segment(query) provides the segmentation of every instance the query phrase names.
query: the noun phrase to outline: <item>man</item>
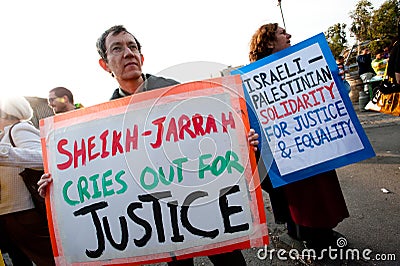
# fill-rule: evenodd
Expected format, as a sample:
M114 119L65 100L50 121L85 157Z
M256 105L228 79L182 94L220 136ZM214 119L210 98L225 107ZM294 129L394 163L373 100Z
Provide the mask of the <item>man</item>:
M111 98L112 99L120 98L140 92L146 91L178 84L177 81L142 73L142 67L144 60L144 58L141 52L141 46L138 40L122 26L118 25L110 28L101 35L96 44L98 53L101 57L99 61L100 66L106 71L112 74L110 75L115 78L119 84L119 88L115 90Z
M174 80L143 73L142 68L144 57L141 52L141 45L137 39L121 25L117 25L112 27L104 32L97 41L96 46L100 56L99 63L101 67L117 80L119 87L114 92L110 100L116 99L142 92L179 84L178 82ZM245 260L240 250L236 250L231 252L209 256L214 265L246 265ZM39 182L39 193L45 197L45 189L52 180L50 174L44 174ZM191 258L182 260L174 260L168 263L169 266L178 266L194 265L194 260ZM258 144L258 135L252 130L250 130L248 139L251 145L253 145L255 151Z
M349 93L351 89L350 85L346 79L346 73L349 73L349 67L344 64L344 57L339 55L336 61L339 71L338 73L344 83L347 93Z
M386 68L387 62L387 58L386 60L383 56L383 51L382 49L378 49L376 53L375 58L376 59L372 60L371 65L377 75L383 77Z
M361 54L357 56L358 71L360 78L362 81L364 85L364 92L369 95L369 87L367 83L372 77L376 75L376 74L374 70L371 65L372 61L370 52L368 48L366 48L362 50Z
M49 91L48 103L51 108L52 108L54 113L57 114L74 110L83 107L79 104L74 105L74 100L73 95L71 91L64 87L56 87Z

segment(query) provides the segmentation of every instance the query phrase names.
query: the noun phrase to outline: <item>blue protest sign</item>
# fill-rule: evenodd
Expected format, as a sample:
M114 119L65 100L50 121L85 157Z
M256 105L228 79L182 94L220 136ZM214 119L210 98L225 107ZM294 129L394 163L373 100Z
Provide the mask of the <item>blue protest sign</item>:
M261 135L261 154L274 187L280 186L375 156L374 152L363 130L354 110L343 83L338 73L338 67L327 43L324 35L321 33L298 44L276 53L232 72L241 76L249 111L250 123L253 128L258 128Z

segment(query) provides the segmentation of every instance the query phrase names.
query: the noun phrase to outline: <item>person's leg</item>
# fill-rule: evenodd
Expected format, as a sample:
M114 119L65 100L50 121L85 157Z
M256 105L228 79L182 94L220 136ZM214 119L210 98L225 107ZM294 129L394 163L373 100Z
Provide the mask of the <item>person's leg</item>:
M6 230L5 231L2 222L0 218L0 248L3 253L7 253L9 257L12 261L13 265L28 266L32 266L33 264L31 260L23 253L21 249L12 242L9 237Z
M244 257L241 251L242 250L233 250L235 251L220 254L212 255L208 256L208 257L213 264L215 266L223 266L227 265L234 266L245 266L247 265Z
M9 234L10 238L33 262L38 266L48 266L55 265L55 263L50 240L50 236L47 221L34 209L27 210L5 215L6 219L4 224L5 228Z
M192 258L188 258L190 259L178 260L174 260L170 262L167 263L168 266L193 266L194 264L194 259Z

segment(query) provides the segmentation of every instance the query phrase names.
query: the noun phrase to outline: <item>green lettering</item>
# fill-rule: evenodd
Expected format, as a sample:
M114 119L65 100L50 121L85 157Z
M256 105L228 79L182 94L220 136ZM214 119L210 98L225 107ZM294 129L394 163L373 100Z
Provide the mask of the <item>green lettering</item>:
M93 190L94 192L92 196L93 199L101 197L101 192L98 187L97 182L98 177L99 179L99 174L96 174L90 177L89 178L90 182L91 180L93 185Z
M182 169L183 169L182 165L183 163L188 161L188 159L186 158L179 158L172 161L175 165L176 163L177 168L178 180L179 183L182 182L183 178Z
M166 185L172 184L170 183L173 181L174 175L174 171L173 166L170 166L170 169L169 178L170 179L166 180L164 172L162 167L159 167L159 178L162 183Z
M123 180L122 181L121 176L125 174L125 172L126 171L122 170L118 172L115 177L116 182L121 185L121 189L116 192L117 194L121 194L125 192L126 191L128 187L127 183Z
M217 157L212 163L211 173L215 176L218 176L223 173L223 172L226 168L227 167L227 163L223 156L217 156ZM220 167L218 170L218 164L220 161Z
M112 186L113 183L111 179L107 179L108 176L109 178L112 174L112 170L111 169L103 173L102 183L103 189L103 193L104 197L110 196L114 194L114 190L112 189L109 190L106 188Z
M244 167L237 161L239 161L239 157L238 156L235 152L231 151L227 151L225 156L225 160L228 162L227 167L228 173L232 173L232 167L236 169L238 172L243 173L244 171ZM231 160L232 156L234 160L233 161Z
M204 178L204 173L206 170L210 170L210 165L206 164L204 164L203 160L213 157L212 156L211 154L204 154L199 157L199 178L202 179Z
M142 171L140 178L140 182L143 188L147 189L145 190L150 190L155 188L158 184L159 181L157 176L157 172L152 169L153 168L147 167ZM145 177L146 173L153 175L153 182L150 184L146 184L145 181Z
M84 200L85 195L87 199L90 199L90 193L88 191L88 182L85 176L81 176L78 181L78 189L80 201L82 204L84 201Z
M66 203L72 206L78 205L79 201L73 200L70 199L68 195L68 188L74 183L71 181L67 181L64 186L62 191L63 195L63 197Z

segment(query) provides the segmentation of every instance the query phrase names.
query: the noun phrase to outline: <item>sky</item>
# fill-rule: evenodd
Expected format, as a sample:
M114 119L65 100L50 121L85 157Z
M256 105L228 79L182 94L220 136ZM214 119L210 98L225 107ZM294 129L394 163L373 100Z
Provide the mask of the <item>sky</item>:
M94 1L72 0L67 1L51 0L14 0L0 2L0 27L2 36L0 46L2 52L0 68L0 95L15 94L47 98L49 89L59 86L65 86L73 92L75 101L87 106L108 101L118 84L112 77L99 66L95 43L97 39L105 30L114 25L122 24L140 40L144 57L143 72L170 77L182 82L213 77L221 70L228 66L236 66L248 64L248 50L250 38L260 25L276 21L280 26L284 26L280 9L277 0L250 0L246 1L224 0L181 1L177 0L114 0L110 1L98 0ZM287 31L292 35L292 45L325 31L331 26L338 23L350 24L349 12L354 10L358 0L301 0L282 0L281 5ZM382 0L370 0L376 10L386 1Z

